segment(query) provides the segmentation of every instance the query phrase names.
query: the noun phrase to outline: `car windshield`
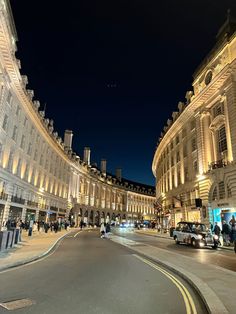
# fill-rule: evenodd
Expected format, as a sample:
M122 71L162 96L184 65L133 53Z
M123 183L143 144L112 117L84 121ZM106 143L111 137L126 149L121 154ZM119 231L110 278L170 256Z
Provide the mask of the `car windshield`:
M206 232L206 226L203 224L192 224L191 228L192 230L193 231L197 233L200 232Z

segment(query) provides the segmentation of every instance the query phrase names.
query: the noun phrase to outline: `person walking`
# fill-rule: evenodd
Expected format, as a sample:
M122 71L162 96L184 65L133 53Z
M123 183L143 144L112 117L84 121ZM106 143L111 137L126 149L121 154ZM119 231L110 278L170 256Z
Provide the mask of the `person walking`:
M218 236L218 244L220 244L221 246L220 237L221 231L220 227L219 227L217 222L215 222L215 227L214 225L213 233Z
M229 222L229 223L231 227L230 238L231 243L235 244L234 245L234 250L236 254L236 221L234 215L232 215L232 219Z
M106 228L105 229L105 225L103 222L100 227L100 236L101 238L105 238Z
M82 219L80 221L80 230L82 230L84 223Z
M230 228L229 224L227 224L225 220L223 221L222 230L221 232L223 236L223 244L224 242L226 246L229 246L230 244L229 237L230 239Z

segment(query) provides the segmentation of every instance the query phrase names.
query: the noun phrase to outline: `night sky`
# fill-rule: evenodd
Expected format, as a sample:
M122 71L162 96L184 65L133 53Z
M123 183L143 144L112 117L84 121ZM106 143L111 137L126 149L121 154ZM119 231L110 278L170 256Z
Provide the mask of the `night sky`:
M34 90L36 99L40 100L42 110L46 102L46 117L54 120L55 129L62 138L66 128L74 131L73 148L79 156L83 158L83 148L88 145L91 149L91 161L100 165L100 158L106 158L108 171L114 174L117 167L121 167L124 178L148 184L154 184L151 166L158 138L167 120L176 109L179 101L183 101L187 90L191 89L193 72L214 45L216 33L225 20L228 7L236 15L236 0L230 0L111 0L107 1L71 0L67 1L45 0L36 1L28 0L11 0L12 8L19 40L17 56L21 61L21 73L28 76L29 88Z

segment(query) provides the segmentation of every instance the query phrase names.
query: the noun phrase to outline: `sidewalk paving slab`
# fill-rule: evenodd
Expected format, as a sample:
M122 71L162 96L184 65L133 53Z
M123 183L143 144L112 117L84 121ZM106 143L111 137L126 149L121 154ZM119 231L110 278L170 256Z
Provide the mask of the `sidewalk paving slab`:
M65 231L65 230L57 232L58 233L53 232L43 233L35 232L32 236L28 236L27 232L25 231L22 232L22 242L20 242L12 248L6 251L0 252L0 272L5 270L31 262L43 257L49 253L61 239L71 232L77 229L70 229L69 231Z

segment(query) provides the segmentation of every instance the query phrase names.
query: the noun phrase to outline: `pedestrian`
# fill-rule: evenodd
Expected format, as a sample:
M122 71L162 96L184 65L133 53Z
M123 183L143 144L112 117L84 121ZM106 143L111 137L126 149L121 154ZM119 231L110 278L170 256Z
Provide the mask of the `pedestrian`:
M44 224L44 227L45 233L48 233L49 225L46 221Z
M108 223L106 223L105 230L105 237L109 238L108 237L109 232L110 234L111 229L110 228L110 224Z
M82 230L84 223L82 219L80 221L80 230Z
M57 221L55 221L54 224L54 232L57 233L58 231L59 225Z
M100 236L101 238L105 238L105 231L106 233L105 225L103 222L100 227Z
M67 221L65 221L64 225L65 227L66 232L67 230L68 225Z
M223 236L223 241L227 247L228 246L230 245L229 237L230 239L230 228L229 224L227 224L225 220L223 221L222 230L221 232Z
M218 244L220 244L221 246L220 237L221 231L220 227L219 227L217 222L215 222L215 225L213 230L214 234L218 236Z

